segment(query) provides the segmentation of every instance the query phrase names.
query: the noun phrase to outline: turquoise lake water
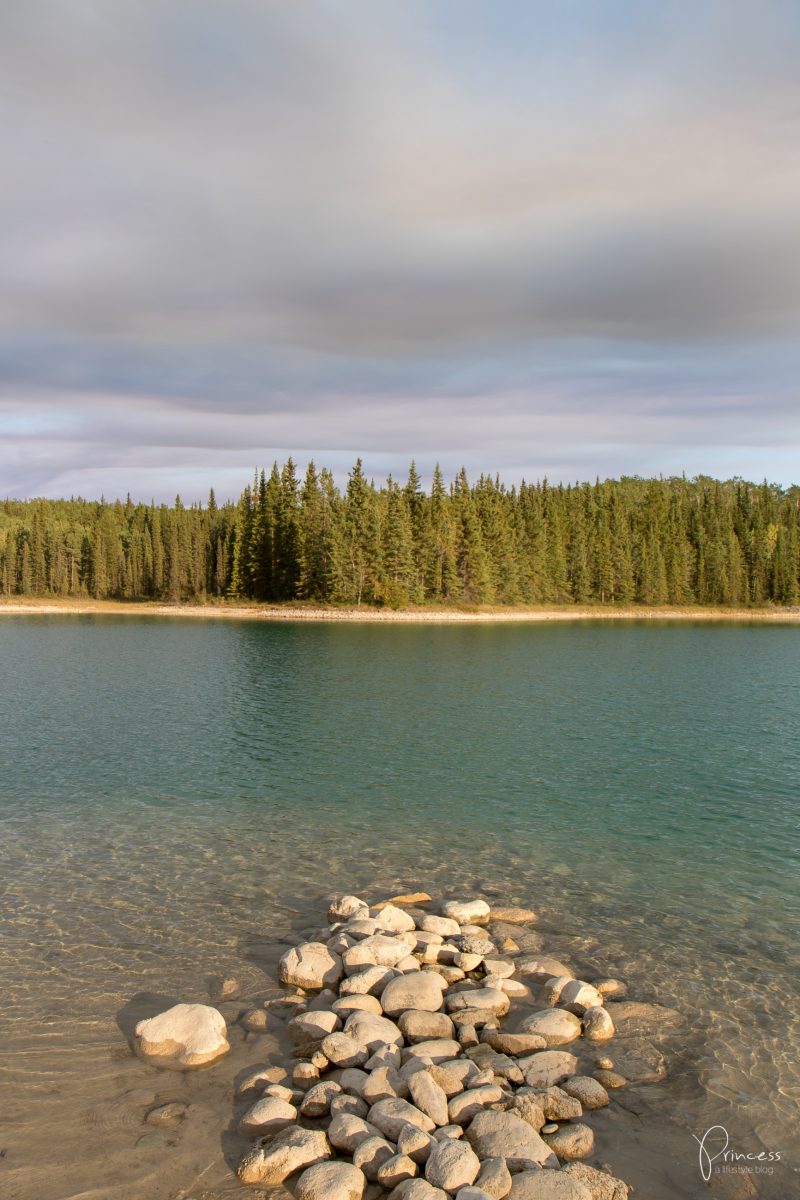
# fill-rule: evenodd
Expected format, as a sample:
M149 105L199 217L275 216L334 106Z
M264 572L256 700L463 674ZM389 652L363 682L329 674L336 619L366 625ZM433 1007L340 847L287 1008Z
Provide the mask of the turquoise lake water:
M117 1009L127 993L157 982L177 990L262 927L276 927L289 913L314 908L334 888L422 887L468 893L478 888L538 907L557 944L637 983L638 995L691 1009L696 1043L682 1086L689 1122L724 1113L741 1131L765 1143L795 1127L797 1098L800 752L800 628L785 626L575 622L550 625L361 625L96 617L4 617L0 623L2 777L0 823L3 852L2 967L11 1033L24 1051L26 1021L38 1014L57 1030L73 1014Z

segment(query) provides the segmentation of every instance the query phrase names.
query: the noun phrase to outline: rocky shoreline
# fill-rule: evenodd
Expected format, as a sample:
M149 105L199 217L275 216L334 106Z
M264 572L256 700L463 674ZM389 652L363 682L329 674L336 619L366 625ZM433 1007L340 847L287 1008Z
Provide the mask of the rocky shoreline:
M544 953L533 910L493 906L481 899L435 902L426 893L413 893L370 906L356 896L337 896L330 905L327 928L304 931L278 963L283 995L237 1012L236 1019L251 1034L279 1031L292 1053L282 1064L255 1067L238 1080L235 1103L238 1133L254 1141L236 1168L242 1184L288 1189L301 1200L504 1200L626 1200L632 1189L596 1156L591 1114L614 1103L615 1092L631 1083L656 1083L667 1075L664 1055L648 1037L681 1025L676 1011L627 999L626 983L616 979L577 980L568 966ZM219 979L212 1005L177 1005L136 1025L134 1044L140 1056L155 1066L183 1070L210 1066L229 1052L225 1011L239 988L234 979ZM151 1113L149 1123L180 1121L181 1113Z

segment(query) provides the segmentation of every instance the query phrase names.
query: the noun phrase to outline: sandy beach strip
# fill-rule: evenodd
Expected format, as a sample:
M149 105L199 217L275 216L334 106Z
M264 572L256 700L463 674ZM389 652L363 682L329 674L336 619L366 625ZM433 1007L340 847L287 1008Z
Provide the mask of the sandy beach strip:
M318 621L386 623L484 623L635 620L640 621L683 621L800 624L800 608L649 607L643 606L609 607L578 606L457 608L420 608L397 610L356 607L343 608L293 604L281 605L226 603L195 604L54 598L0 599L0 615L105 615L275 621Z

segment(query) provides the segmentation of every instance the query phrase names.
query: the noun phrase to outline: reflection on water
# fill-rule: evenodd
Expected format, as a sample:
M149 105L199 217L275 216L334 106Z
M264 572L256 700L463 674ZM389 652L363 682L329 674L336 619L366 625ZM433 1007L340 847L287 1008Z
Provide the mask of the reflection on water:
M130 1153L142 1128L126 1093L162 1083L128 1055L113 1017L134 992L148 989L199 1000L209 971L231 968L254 989L270 985L252 946L317 919L323 895L335 887L386 893L414 885L439 893L488 889L540 909L548 946L588 972L622 974L638 997L677 1005L693 1017L662 1093L687 1131L722 1122L740 1141L790 1151L799 1090L796 932L800 916L795 813L800 761L800 642L795 628L623 625L428 627L208 623L102 618L7 618L0 624L3 872L2 945L4 1074L12 1113L11 1159L29 1133L72 1112L77 1145L98 1125ZM19 1198L123 1193L47 1189L31 1177L27 1185L11 1175ZM202 1082L169 1080L168 1088L198 1089L200 1118L215 1105L210 1072ZM135 1150L141 1175L157 1147ZM158 1166L151 1186L166 1186Z

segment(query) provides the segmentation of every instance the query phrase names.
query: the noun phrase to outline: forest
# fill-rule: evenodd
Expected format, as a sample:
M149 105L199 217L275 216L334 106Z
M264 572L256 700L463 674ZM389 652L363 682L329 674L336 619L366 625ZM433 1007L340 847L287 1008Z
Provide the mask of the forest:
M389 478L380 486L366 477L360 459L340 489L330 471L310 464L301 479L292 460L256 475L237 501L218 504L212 489L206 503L161 505L116 501L30 499L0 501L0 594L7 596L51 596L206 602L226 600L404 607L418 605L699 605L732 606L797 605L800 592L800 488L731 480L633 477L571 485L542 482L506 486L494 475L470 482L464 469L448 484L437 466L429 489L424 489L413 463L404 483Z

